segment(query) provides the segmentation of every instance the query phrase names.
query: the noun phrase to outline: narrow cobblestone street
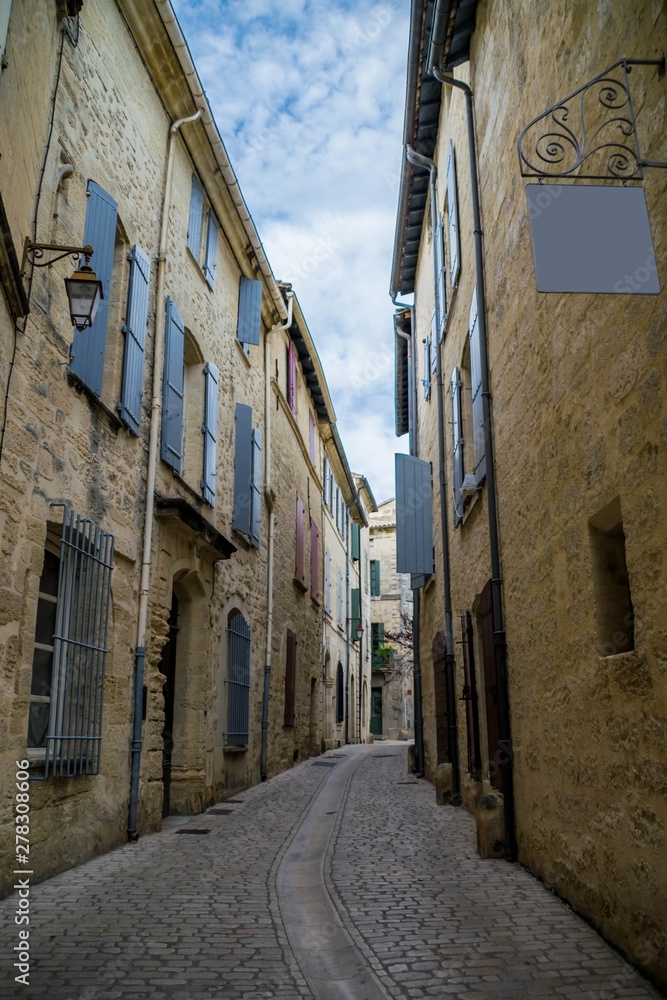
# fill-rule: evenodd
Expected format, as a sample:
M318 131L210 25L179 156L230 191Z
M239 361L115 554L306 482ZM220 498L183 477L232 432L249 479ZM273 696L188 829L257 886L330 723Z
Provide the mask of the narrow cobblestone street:
M167 997L179 1000L276 997L364 1000L423 997L592 1000L658 997L658 993L576 915L519 866L477 858L473 818L464 811L436 805L432 786L407 774L407 745L387 743L348 747L311 760L196 817L170 820L162 834L149 836L34 887L30 897L30 987L14 983L12 950L17 941L14 897L0 902L3 947L0 998L34 997L47 1000L112 1000L116 998Z

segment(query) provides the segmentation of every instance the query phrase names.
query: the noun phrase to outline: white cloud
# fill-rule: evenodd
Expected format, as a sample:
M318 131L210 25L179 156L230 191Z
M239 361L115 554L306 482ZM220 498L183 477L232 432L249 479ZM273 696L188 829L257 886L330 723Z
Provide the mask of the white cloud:
M279 278L293 282L324 367L350 465L367 476L379 501L393 494L393 453L406 447L393 436L393 308L388 295L400 166L409 6L397 0L281 0L173 0L221 132L274 271Z

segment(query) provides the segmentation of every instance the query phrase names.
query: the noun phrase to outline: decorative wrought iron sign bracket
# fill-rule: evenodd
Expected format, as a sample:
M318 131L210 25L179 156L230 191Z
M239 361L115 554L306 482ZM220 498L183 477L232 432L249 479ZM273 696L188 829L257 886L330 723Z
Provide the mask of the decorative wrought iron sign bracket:
M660 60L622 59L534 119L522 131L518 140L518 152L522 176L542 179L572 177L577 179L618 180L642 180L647 167L667 167L667 162L645 160L640 151L631 94L629 77L633 66L657 66L659 78L665 75L665 57Z

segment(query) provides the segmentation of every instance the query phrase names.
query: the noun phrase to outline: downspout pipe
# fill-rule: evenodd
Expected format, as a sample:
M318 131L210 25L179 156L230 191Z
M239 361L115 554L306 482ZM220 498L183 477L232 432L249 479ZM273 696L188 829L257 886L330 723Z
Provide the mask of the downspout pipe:
M463 90L465 98L471 189L480 347L481 386L482 391L488 510L488 525L491 567L492 601L494 629L494 647L498 687L499 731L498 757L503 783L505 835L505 852L508 860L516 860L515 808L513 782L513 755L509 703L506 644L503 609L494 449L491 416L491 401L488 356L483 246L473 107L473 92L466 82L443 75L436 66L431 66L431 73L440 83Z
M286 293L287 303L287 316L284 323L273 326L266 334L264 342L265 366L264 461L265 459L264 493L269 515L267 553L267 616L264 679L261 728L260 778L264 782L267 778L267 754L270 692L270 678L272 663L272 649L274 585L275 515L274 502L275 496L271 480L271 450L272 446L271 425L271 349L270 342L273 334L289 328L292 323L294 293L289 289Z
M138 839L137 818L142 746L143 694L146 648L146 629L152 555L155 487L158 449L158 437L161 407L161 375L165 328L165 315L163 306L165 269L166 263L175 139L180 128L199 119L202 113L199 109L195 114L178 120L171 125L167 142L167 159L158 258L155 303L155 335L153 359L152 396L149 442L143 548L135 656L135 686L133 732L131 748L131 775L128 826L128 837L132 842Z
M461 794L457 723L455 676L455 661L453 637L450 561L449 550L446 495L444 394L440 336L443 319L440 313L441 305L438 294L439 275L437 269L437 258L434 251L434 285L437 316L436 344L431 345L436 354L439 485L440 511L440 523L442 543L442 564L445 628L445 675L448 709L448 749L452 772L452 805L460 805L462 801ZM431 225L433 242L436 236L438 220L437 197L437 167L433 160L416 152L409 145L406 149L406 156L410 162L429 171Z

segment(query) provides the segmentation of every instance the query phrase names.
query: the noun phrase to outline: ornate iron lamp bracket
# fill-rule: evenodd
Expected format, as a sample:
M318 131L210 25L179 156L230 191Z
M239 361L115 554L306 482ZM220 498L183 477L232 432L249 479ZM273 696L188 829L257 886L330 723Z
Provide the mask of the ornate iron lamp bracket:
M645 167L667 167L667 162L650 161L643 158L640 151L630 89L629 75L633 66L657 66L659 78L665 75L665 57L660 60L621 60L532 120L521 132L518 141L518 152L522 176L542 179L569 177L604 180L614 179L625 181L643 179Z
M70 255L76 261L83 255L87 265L93 253L93 247L89 245L83 246L68 246L44 243L37 243L25 238L20 274L24 275L27 262L29 261L36 267L46 267ZM43 259L45 253L54 254L47 259Z

